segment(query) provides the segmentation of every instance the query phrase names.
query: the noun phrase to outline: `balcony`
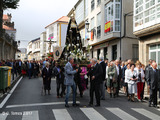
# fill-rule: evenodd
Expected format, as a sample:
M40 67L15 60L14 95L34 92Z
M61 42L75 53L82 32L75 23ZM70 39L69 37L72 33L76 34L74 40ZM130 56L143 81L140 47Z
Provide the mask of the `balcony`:
M18 48L17 41L16 41L10 36L6 33L5 34L5 30L3 30L2 36L2 40L4 40L8 45L13 46L16 50Z

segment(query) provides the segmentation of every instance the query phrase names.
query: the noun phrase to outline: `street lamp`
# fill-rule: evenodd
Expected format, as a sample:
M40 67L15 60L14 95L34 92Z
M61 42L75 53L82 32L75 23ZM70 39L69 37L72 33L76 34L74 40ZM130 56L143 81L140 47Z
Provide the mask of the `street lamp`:
M17 42L18 48L20 45L20 41Z
M91 30L89 30L89 25L91 24L87 21L85 24L85 29L86 27L87 32L92 32L93 30L95 37L96 35L96 31L95 27Z

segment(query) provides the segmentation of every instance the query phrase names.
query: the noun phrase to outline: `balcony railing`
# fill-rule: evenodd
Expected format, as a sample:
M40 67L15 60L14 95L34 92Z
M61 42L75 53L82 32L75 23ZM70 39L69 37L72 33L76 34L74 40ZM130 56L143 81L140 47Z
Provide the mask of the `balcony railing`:
M2 35L2 37L3 41L4 40L13 46L13 47L18 48L18 46L17 41L16 41L10 36L8 36L10 35L6 33L4 29Z

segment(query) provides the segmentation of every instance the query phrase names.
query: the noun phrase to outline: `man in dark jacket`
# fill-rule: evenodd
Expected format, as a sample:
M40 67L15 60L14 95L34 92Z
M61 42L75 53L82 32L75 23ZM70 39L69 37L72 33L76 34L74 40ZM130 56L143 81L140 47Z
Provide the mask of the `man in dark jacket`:
M146 66L145 71L145 76L148 76L149 68L151 68L152 60L151 59L147 62L150 63Z
M97 103L95 107L99 107L100 105L100 84L102 80L102 78L101 78L103 71L102 73L102 68L100 64L97 63L97 59L93 58L92 61L92 67L93 65L91 72L91 79L90 94L90 99L89 106L93 106L93 97L95 95L93 95L95 91L96 100L96 104Z
M115 62L117 73L117 83L118 85L116 89L116 93L117 97L119 96L119 92L122 79L122 70L120 65L120 61L118 60L115 61Z
M62 69L59 65L58 67L58 63L56 61L55 66L53 69L54 76L56 76L57 92L57 98L61 97L59 96L63 97L64 91L64 74L62 70L63 68ZM59 93L60 88L61 86L61 90L62 90L60 95Z
M100 64L102 68L102 80L100 86L100 96L101 100L105 100L105 83L106 69L106 65L103 59L103 57L100 57Z
M157 107L157 94L159 79L159 73L157 69L157 63L156 62L152 62L152 67L149 68L148 73L146 77L146 78L148 85L149 89L150 87L150 94L149 107L151 107L153 101L153 106L156 107Z

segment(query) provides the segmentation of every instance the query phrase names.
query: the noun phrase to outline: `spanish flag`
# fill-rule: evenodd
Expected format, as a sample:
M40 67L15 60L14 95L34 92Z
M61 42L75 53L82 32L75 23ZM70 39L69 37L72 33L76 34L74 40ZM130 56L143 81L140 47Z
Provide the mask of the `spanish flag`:
M110 21L106 23L105 24L105 33L110 31L111 25L111 21Z

